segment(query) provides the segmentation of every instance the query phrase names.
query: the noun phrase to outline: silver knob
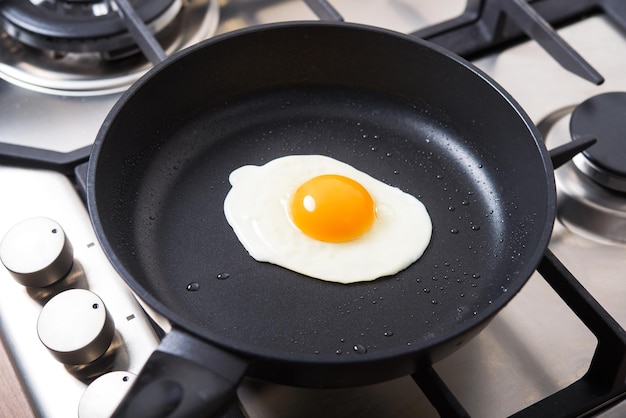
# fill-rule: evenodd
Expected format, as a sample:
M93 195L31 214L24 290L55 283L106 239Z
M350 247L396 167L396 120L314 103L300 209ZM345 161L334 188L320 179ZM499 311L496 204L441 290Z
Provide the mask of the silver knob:
M102 300L95 294L87 290L79 289L71 289L58 294L48 301L41 310L37 324L37 331L41 341L59 362L69 365L87 364L95 360L107 351L113 339L115 332L115 325Z
M78 409L78 418L107 418L111 416L127 392L135 378L134 373L119 371L115 371L104 374L92 382L87 388L81 398Z
M0 259L3 264L20 284L30 287L46 287L56 282L67 275L73 265L73 248L60 225L51 219L43 217L38 217L25 220L17 224L6 233L0 244Z

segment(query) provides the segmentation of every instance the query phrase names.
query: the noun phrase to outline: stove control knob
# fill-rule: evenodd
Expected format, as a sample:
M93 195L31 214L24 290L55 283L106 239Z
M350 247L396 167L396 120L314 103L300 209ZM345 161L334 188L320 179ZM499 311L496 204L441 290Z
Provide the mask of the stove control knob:
M43 217L37 217L25 220L17 224L8 231L0 243L0 260L18 282L24 286L41 288L53 284L68 274L73 264L73 248L60 225L51 219Z
M58 294L48 301L41 310L37 324L37 331L41 341L59 362L69 365L79 365L91 363L105 353L111 344L115 333L115 325L102 300L95 294L85 289L71 289Z
M80 400L78 410L78 418L107 418L111 416L129 389L135 377L133 373L118 371L113 371L105 374L96 379L88 386Z

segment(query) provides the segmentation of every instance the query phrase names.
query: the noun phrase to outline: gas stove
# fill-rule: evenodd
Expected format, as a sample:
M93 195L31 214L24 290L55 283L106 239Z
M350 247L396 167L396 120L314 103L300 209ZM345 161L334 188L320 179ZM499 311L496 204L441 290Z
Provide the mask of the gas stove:
M0 209L0 235L7 242L47 243L34 258L0 247L0 254L7 267L41 258L64 278L15 276L0 268L0 327L3 341L30 402L31 410L0 410L2 416L76 417L104 416L115 407L115 396L134 377L168 328L168 323L134 298L101 251L84 205L80 178L89 149L104 118L122 92L152 65L119 26L117 2L106 1L85 2L55 1L6 2L4 31L0 36L0 166L0 192L5 198ZM470 343L425 371L379 384L347 389L308 389L283 386L248 378L238 389L238 407L228 414L251 417L310 417L327 416L398 417L475 416L479 417L584 415L625 416L625 359L619 354L626 318L624 271L626 267L626 195L619 179L625 155L616 138L617 146L595 152L593 147L556 170L558 217L545 260L520 293ZM335 0L330 2L237 0L218 2L192 0L159 2L159 11L141 10L141 2L133 2L150 32L155 32L167 55L212 35L264 23L322 18L364 23L419 35L462 54L502 85L522 106L539 128L549 149L570 142L573 134L592 135L577 126L608 98L626 91L626 35L624 7L618 1L546 0L530 2L531 13L522 0L477 1L373 0L358 2ZM106 343L99 344L101 357L84 359L84 346L70 360L54 353L60 339L52 331L64 315L85 317L86 328L99 330ZM65 22L81 15L112 17L115 35L92 36L81 45L59 26L49 28L60 41L50 46L50 33L29 32L28 21L50 13ZM607 385L614 383L617 390L590 389L602 398L572 412L568 407L587 395L587 391L564 393L551 408L531 409L541 400L584 379L590 366L597 373L604 367L614 370L598 379ZM87 300L87 312L57 308L47 303L69 288L73 306ZM626 110L622 109L614 125L622 126ZM558 28L554 37L542 16ZM36 17L23 12L32 6L39 9ZM523 38L524 30L537 36L538 41ZM173 36L171 27L188 29ZM496 37L488 34L492 28L501 28ZM55 230L53 238L39 233ZM37 327L47 319L52 325Z

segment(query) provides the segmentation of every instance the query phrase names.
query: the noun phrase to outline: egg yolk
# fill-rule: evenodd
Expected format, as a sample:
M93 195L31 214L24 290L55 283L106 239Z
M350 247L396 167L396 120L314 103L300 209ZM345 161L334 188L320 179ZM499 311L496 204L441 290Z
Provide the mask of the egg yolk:
M293 222L303 233L310 237L320 241L335 243L345 242L353 240L365 233L371 226L375 217L375 204L369 192L359 183L344 176L331 174L314 177L300 185L292 197L289 205L290 215Z

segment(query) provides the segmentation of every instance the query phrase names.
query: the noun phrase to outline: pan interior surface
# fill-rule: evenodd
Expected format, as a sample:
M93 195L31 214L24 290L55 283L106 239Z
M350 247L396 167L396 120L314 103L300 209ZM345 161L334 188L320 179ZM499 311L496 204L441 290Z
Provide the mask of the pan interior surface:
M91 203L96 202L98 223L106 239L105 249L134 289L176 323L222 345L244 353L297 362L350 362L416 353L460 336L502 307L531 275L550 233L553 199L550 172L530 125L497 89L466 67L437 50L388 33L343 26L310 25L249 33L202 46L164 67L132 92L110 117L98 140ZM318 154L331 156L421 199L434 222L431 243L420 260L394 276L346 286L309 278L271 264L256 262L245 250L224 218L223 201L230 188L229 172L245 164L260 165L283 155ZM174 98L155 101L157 87L166 88ZM244 58L256 63L254 70L240 66ZM263 58L263 49L272 49L272 58ZM333 54L323 52L332 40ZM226 54L230 47L241 54Z

